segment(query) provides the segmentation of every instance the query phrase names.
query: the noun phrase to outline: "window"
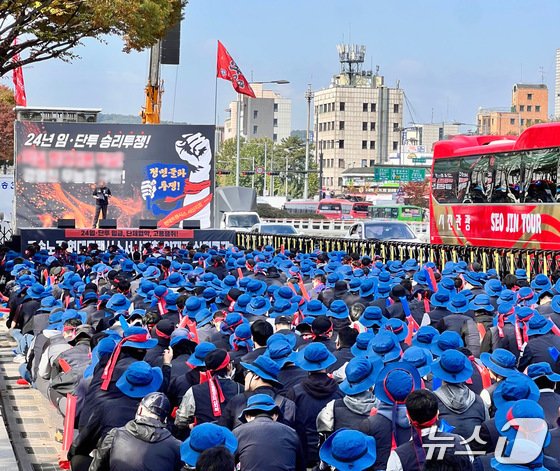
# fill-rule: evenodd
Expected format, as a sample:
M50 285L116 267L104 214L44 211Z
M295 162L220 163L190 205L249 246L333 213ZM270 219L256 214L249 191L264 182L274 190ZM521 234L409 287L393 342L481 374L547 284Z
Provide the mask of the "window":
M340 121L339 124L339 130L344 130L345 128L345 123L344 121Z
M339 110L341 111L345 111L345 102L340 102L339 105Z
M533 95L532 93L528 93L527 96L527 100L531 100L533 99Z
M365 140L363 140L362 143L362 149L367 149L367 144L369 143Z
M524 112L525 111L525 107L524 105L520 105L520 112Z
M362 159L361 162L361 167L367 167L367 161L366 159Z
M340 149L344 149L344 139L343 141L342 139L338 141L338 148Z
M275 118L273 120L273 126L276 127L278 126L278 120L279 119Z
M276 142L277 140L277 134L273 134L273 141Z
M393 123L393 131L399 131L399 124L397 123Z
M257 134L258 130L258 126L256 125L254 125L253 128L253 134Z
M274 103L274 112L278 112L278 103Z
M521 120L520 118L520 124L522 125L526 124L523 122L526 121L522 118Z
M527 105L527 112L532 112L532 105Z
M367 112L368 110L368 105L367 103L363 103L363 112Z
M532 124L532 120L531 119L527 119L526 122L527 126L530 126Z
M399 113L399 104L394 104L393 111L395 113Z
M510 120L510 125L514 125L515 124L515 120L516 119L512 118Z
M371 103L371 112L376 112L376 103Z
M340 168L344 168L345 166L345 164L344 159L338 159L338 167Z
M367 122L363 122L362 125L362 129L363 131L367 131L368 127L368 123Z
M397 151L398 149L398 141L393 141L392 145L392 149L393 151Z
M539 105L535 105L535 112L540 112L541 110L541 106Z
M371 150L375 150L375 142L376 141L372 140L370 142L370 148Z
M254 110L253 113L253 119L257 119L258 117L258 110Z
M370 129L371 131L375 131L376 127L376 123L375 122L371 122L370 125Z
M375 165L375 159L374 161L373 159L369 161L369 166L372 167Z

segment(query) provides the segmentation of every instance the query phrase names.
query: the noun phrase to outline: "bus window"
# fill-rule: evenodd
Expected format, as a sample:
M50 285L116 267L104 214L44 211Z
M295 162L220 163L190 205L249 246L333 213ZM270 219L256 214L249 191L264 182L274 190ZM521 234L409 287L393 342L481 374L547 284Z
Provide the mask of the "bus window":
M432 179L432 194L437 201L441 203L455 203L459 201L457 197L457 184L459 169L460 159L439 159L434 162L434 167Z
M341 210L341 205L338 203L321 203L318 208L318 212L340 212Z
M463 203L472 203L479 204L488 202L487 193L492 191L492 174L488 172L488 156L476 156L474 157L466 157L461 159L460 166L462 172L469 174L469 181L465 190L465 195L463 199Z
M528 152L524 160L525 170L525 178L527 183L527 187L525 195L525 202L535 202L550 203L556 201L558 166L558 151L543 150Z

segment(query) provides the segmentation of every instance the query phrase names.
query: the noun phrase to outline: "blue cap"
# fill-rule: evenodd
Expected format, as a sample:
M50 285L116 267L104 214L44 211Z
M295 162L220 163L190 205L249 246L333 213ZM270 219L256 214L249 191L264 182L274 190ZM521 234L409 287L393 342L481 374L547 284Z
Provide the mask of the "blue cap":
M352 471L368 469L376 462L376 443L374 438L356 430L341 429L330 435L322 446L319 451L320 459L337 470L342 471Z
M414 366L405 362L388 363L383 368L376 379L374 392L376 397L383 403L388 404L402 403L411 392L422 387L420 375Z
M350 360L347 364L345 370L345 380L339 385L340 389L345 395L350 396L356 395L364 392L371 388L374 385L378 375L383 367L383 363L379 360L373 360L363 357L358 357Z
M200 367L205 366L205 358L208 353L218 348L215 345L209 342L202 342L196 346L192 355L188 359L187 363L193 367Z

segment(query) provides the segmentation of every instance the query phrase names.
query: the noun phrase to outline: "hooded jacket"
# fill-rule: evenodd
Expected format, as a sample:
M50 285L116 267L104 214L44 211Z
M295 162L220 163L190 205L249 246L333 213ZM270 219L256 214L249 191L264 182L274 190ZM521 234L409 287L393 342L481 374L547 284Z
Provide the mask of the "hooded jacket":
M349 428L356 429L362 421L369 416L373 408L380 404L370 390L365 392L351 396L345 396L344 398L331 401L322 409L317 418L317 429L319 433L324 433L329 434L341 428Z

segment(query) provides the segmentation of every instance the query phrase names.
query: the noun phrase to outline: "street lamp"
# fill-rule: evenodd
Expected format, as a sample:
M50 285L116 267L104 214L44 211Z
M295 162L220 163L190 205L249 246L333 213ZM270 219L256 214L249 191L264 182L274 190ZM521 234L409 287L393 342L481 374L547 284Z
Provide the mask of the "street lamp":
M240 138L241 116L241 111L242 105L241 94L238 93L237 100L237 131L236 154L236 186L239 186L240 168ZM263 81L255 81L250 83L257 84L273 84L282 85L291 83L288 80L280 79L279 80Z
M306 200L308 199L309 180L309 158L310 136L310 127L311 105L311 100L313 99L314 95L311 89L311 85L309 83L305 96L307 103L307 120L306 137L305 160L304 190L303 191L303 199Z

